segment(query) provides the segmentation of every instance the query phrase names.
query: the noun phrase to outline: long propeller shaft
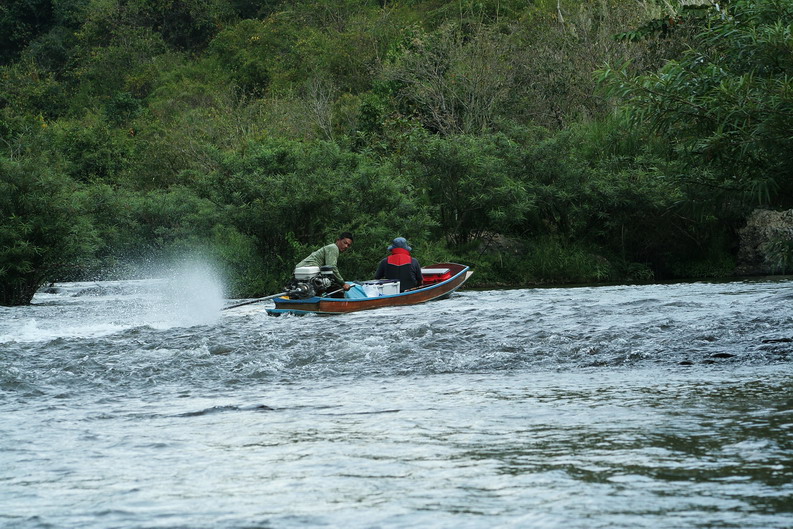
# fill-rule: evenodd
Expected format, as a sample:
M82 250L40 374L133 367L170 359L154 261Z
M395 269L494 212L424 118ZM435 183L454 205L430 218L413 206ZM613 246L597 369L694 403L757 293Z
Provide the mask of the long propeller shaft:
M279 293L269 296L236 304L230 306L224 307L220 310L226 310L260 302L266 301L274 298L280 296L287 294L287 290L283 292Z

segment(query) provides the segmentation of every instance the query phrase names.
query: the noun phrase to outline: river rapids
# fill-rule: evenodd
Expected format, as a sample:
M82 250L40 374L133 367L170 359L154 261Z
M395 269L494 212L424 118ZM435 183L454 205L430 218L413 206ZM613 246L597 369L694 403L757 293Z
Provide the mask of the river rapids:
M57 284L36 294L32 306L0 309L0 527L11 529L138 529L143 528L232 529L320 527L369 528L791 528L793 517L793 279L781 278L731 282L476 291L463 289L448 300L327 317L266 316L270 301L221 312L227 301L213 282L155 280Z

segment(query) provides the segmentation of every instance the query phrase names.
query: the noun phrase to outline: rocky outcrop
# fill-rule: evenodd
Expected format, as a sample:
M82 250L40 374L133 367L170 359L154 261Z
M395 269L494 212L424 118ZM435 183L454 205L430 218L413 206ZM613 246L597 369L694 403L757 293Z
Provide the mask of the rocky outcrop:
M756 210L748 217L746 226L739 231L739 245L737 273L741 275L756 275L793 273L793 210L782 211Z

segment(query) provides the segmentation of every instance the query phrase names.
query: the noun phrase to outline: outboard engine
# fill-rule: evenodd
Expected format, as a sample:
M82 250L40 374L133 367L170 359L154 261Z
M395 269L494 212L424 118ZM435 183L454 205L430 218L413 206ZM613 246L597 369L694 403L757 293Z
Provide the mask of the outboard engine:
M289 297L295 299L304 299L318 295L326 291L333 283L334 275L332 266L308 266L306 267L299 267L295 269L293 278L285 288Z

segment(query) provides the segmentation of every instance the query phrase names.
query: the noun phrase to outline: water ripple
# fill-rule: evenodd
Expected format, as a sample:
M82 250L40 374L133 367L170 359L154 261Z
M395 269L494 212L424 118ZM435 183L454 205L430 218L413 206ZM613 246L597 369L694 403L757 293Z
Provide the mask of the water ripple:
M246 529L254 527L446 528L513 527L593 528L726 527L781 529L793 526L788 502L793 490L793 425L790 364L793 350L793 281L735 282L462 292L446 301L331 317L269 317L256 304L202 318L171 303L152 303L159 286L145 283L73 284L37 296L35 306L0 310L0 489L0 525L11 529L137 527Z

